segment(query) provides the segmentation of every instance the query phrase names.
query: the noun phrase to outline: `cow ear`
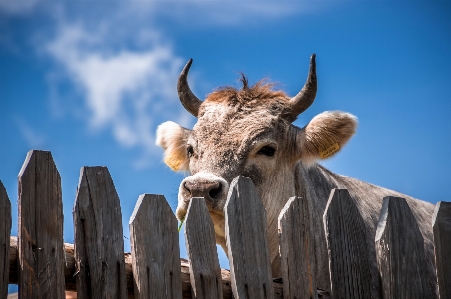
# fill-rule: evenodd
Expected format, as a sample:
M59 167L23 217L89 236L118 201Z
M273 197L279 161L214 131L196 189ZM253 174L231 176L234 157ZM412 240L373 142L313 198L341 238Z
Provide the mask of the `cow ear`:
M308 166L313 164L317 159L325 159L333 156L341 150L341 149L354 134L357 127L357 118L351 114L338 111L328 111L320 114L315 117L303 128L297 133L297 141L299 152L298 156L304 165Z
M174 122L168 121L158 126L156 136L156 144L162 147L164 151L164 161L172 170L177 171L187 171L189 168L189 161L186 150L187 146L187 141L189 134L191 130L182 127Z

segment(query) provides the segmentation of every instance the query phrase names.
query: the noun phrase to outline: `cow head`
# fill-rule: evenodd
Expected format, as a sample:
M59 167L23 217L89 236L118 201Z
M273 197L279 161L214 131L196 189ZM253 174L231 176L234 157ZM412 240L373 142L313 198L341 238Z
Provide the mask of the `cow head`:
M223 247L227 254L224 229L225 221L223 211L230 183L233 178L239 175L250 177L257 188L267 211L268 231L271 255L273 260L277 253L277 242L272 242L272 238L277 239L277 217L288 198L294 195L294 167L300 160L306 168L317 160L330 157L337 153L354 133L357 125L356 118L348 113L338 112L325 112L316 116L303 128L296 127L291 123L313 103L317 89L315 55L311 56L309 75L304 87L295 97L291 98L281 91L274 91L271 84L262 81L250 87L244 75L241 79L243 86L240 90L230 87L224 87L213 92L202 102L191 91L187 82L187 76L192 60L187 63L180 76L178 84L178 91L181 102L186 109L198 119L192 131L172 122L167 122L160 125L157 131L157 142L165 151L165 163L175 171L187 171L191 174L180 183L176 215L180 220L184 219L191 197L204 197L214 223L217 243Z

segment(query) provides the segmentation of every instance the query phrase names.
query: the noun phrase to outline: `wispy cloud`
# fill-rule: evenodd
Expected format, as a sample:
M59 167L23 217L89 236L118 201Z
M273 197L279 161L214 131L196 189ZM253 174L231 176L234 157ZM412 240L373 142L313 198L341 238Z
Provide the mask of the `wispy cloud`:
M140 38L145 38L153 41L144 50L136 51L125 49L116 49L109 44L109 37L111 33L107 30L89 31L82 24L63 24L54 38L44 48L50 56L60 64L71 80L82 92L85 106L88 112L85 118L91 129L111 128L114 137L122 145L128 147L141 147L147 155L154 149L154 137L153 133L156 125L152 116L164 114L168 106L177 100L174 80L179 72L183 63L182 59L174 54L171 46L160 38L158 33L142 32Z
M17 117L16 122L17 126L23 138L27 143L28 147L36 149L40 149L45 143L47 138L42 134L37 131L37 130L33 128L22 119Z

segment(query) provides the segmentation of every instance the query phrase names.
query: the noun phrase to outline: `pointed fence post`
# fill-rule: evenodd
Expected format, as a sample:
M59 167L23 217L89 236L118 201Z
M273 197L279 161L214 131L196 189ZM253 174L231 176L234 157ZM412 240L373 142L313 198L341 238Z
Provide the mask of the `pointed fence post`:
M223 299L222 288L222 284L221 271L218 258L216 246L214 229L212 220L207 208L203 197L196 197L191 199L188 209L185 226L185 233L186 245L190 266L190 277L193 293L193 298L200 299Z
M271 270L271 264L268 246L267 235L266 211L254 185L250 178L238 177L231 182L229 194L225 207L226 224L226 237L232 282L232 288L235 299L260 298L265 299L273 298L274 294Z
M278 225L280 245L280 251L282 264L283 294L285 299L302 298L318 298L315 279L310 271L310 262L313 255L313 243L311 222L312 212L307 200L299 197L291 197L281 212L278 219Z
M437 204L434 211L432 223L433 228L435 251L435 258L439 296L440 299L451 298L451 202L440 201Z
M11 204L9 199L5 188L2 182L0 180L0 298L6 298L8 293L9 271L9 259L10 235L12 222L11 217Z
M407 298L411 299L430 298L435 298L435 290L431 288L425 269L427 269L424 250L424 241L414 216L404 198L388 196L383 198L383 203L379 218L375 240L376 252L379 271L381 278L383 298Z
M129 223L130 231L130 240L132 251L132 263L135 285L134 298L142 298L157 299L161 298L174 299L182 299L181 271L179 243L177 225L177 221L171 209L163 195L144 194L139 197Z
M18 233L19 251L19 297L28 299L49 298L65 298L64 266L63 217L61 182L60 176L50 152L33 150L28 153L19 175L19 228Z
M364 222L347 189L332 189L324 214L323 219L329 255L329 264L331 279L331 298L372 298L370 282L371 278L365 228Z
M109 172L106 167L82 167L73 213L75 232L75 257L77 269L76 275L77 279L77 298L81 299L88 298L112 298L123 299L127 298L122 221L122 217L119 199Z

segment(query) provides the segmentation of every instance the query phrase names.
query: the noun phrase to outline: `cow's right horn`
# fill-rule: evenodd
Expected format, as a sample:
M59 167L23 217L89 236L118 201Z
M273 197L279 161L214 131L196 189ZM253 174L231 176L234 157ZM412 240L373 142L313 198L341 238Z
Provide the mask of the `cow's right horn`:
M199 108L202 103L202 101L197 98L192 92L188 84L187 79L188 73L193 60L191 58L185 66L182 71L179 77L177 86L179 98L182 104L187 111L197 118L199 110Z

